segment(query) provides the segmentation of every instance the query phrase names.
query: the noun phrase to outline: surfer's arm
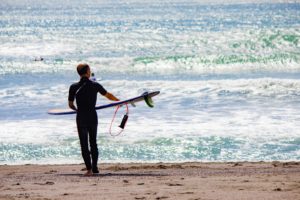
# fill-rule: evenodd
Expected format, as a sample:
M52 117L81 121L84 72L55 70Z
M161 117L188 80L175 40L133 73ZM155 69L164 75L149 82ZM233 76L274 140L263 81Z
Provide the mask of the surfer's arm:
M114 101L120 101L119 99L112 94L108 92L107 93L107 89L106 91L101 84L97 83L96 86L97 84L97 88L99 93L104 96L108 99Z
M69 108L71 108L73 110L77 111L77 109L74 104L75 97L77 90L78 92L78 88L77 86L73 84L73 85L70 86L69 91L68 102Z
M77 111L77 108L75 106L73 101L68 101L69 107L73 110Z
M105 93L107 94L103 95L108 99L114 101L121 101L119 99L112 94L108 92Z

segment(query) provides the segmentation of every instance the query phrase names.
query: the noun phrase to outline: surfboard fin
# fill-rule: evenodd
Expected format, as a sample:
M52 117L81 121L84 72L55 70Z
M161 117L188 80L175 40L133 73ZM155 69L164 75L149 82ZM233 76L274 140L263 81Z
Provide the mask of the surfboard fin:
M136 107L136 105L132 102L129 103L134 107Z
M144 92L146 93L143 93L144 99L147 105L152 108L154 107L154 104L152 99L148 94L148 92Z

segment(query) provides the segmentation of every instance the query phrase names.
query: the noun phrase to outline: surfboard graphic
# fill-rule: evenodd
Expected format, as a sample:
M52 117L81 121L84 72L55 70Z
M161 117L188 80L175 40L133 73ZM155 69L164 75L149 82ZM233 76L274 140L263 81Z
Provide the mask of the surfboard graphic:
M135 97L125 100L112 103L103 105L99 105L94 108L97 110L113 107L115 106L119 106L127 104L132 104L134 107L134 103L140 102L141 101L145 101L146 103L149 107L153 107L153 103L152 98L160 93L160 91L157 91L153 92L146 92L139 96ZM52 109L48 111L48 114L53 115L63 115L74 114L77 112L71 109Z

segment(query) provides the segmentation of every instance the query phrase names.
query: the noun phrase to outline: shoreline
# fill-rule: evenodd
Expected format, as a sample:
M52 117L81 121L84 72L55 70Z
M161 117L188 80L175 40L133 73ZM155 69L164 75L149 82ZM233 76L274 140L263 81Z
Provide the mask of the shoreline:
M0 165L0 177L1 181L0 186L0 200L23 199L47 200L52 199L119 199L200 199L268 199L272 200L281 199L300 199L300 161L286 162L272 161L274 162L207 162L163 163L100 163L99 166L100 173L91 177L82 177L84 164L58 165Z

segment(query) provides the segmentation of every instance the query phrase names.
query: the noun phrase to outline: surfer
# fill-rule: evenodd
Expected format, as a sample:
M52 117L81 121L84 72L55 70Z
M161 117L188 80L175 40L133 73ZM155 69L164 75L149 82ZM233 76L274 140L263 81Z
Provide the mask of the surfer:
M88 64L79 64L77 67L77 71L80 77L80 81L71 85L69 91L68 101L69 103L69 107L77 112L76 120L78 133L80 141L82 156L86 166L87 172L83 175L90 176L94 173L99 173L97 165L98 159L97 136L98 117L95 108L97 97L98 92L105 97L110 100L115 101L120 101L114 95L106 91L102 85L96 82L90 80L91 74L90 68ZM74 104L75 98L77 107ZM90 151L88 150L90 145Z
M42 57L37 58L39 57L37 57L33 60L36 61L43 61L45 59Z

